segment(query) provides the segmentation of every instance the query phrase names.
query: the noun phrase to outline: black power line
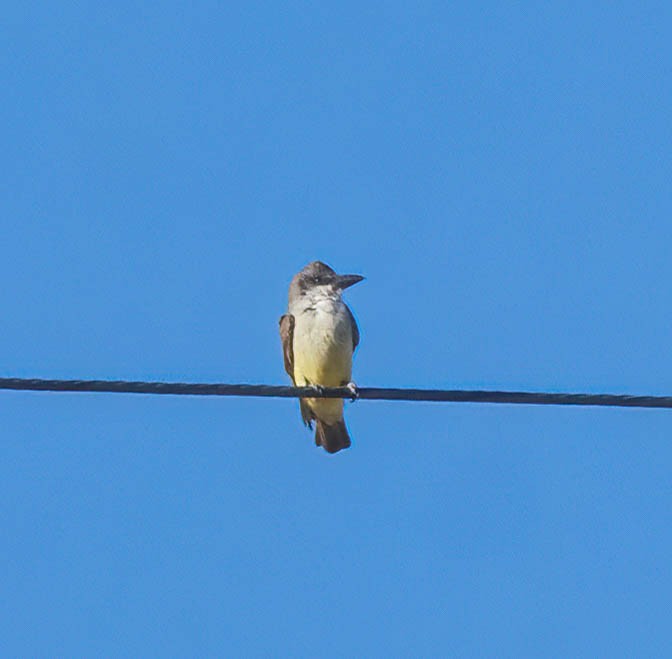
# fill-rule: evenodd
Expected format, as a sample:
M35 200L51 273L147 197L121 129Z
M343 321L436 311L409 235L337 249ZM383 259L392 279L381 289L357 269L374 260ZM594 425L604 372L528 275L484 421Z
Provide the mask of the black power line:
M353 398L353 392L345 387L325 388L259 385L255 384L221 384L92 380L56 380L13 378L0 378L0 390L31 391L115 393L211 396L242 396L291 398L302 397ZM357 389L357 399L377 400L518 404L600 406L672 409L672 396L653 396L571 393L525 392L481 390L455 390L363 387Z

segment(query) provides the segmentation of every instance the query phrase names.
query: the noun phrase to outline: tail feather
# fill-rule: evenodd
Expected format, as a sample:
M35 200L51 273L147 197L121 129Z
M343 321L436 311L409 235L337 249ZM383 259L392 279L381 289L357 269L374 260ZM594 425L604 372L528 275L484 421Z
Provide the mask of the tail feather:
M331 425L328 425L319 420L316 420L316 425L315 442L317 446L321 445L328 453L335 453L340 450L345 449L351 446L351 442L344 420L342 419Z

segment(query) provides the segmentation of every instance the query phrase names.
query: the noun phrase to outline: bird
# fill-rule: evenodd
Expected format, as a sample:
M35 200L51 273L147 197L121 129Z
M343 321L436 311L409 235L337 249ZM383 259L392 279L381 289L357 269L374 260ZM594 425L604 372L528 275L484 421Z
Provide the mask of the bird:
M357 389L351 378L353 354L359 343L360 337L358 326L351 311L341 297L345 289L363 280L363 276L354 274L340 275L322 261L312 261L294 276L289 287L287 313L281 316L279 326L285 369L295 386L337 387L346 385L352 392L355 399ZM323 447L328 453L335 453L352 445L344 419L342 398L300 398L300 410L304 424L311 429L315 420L315 445Z

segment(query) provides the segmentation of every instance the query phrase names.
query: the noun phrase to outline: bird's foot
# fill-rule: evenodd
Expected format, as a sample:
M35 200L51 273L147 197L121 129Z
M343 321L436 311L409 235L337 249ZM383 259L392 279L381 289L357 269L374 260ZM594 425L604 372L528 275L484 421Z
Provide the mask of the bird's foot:
M350 382L346 385L346 389L351 393L351 402L352 402L356 401L359 397L359 391L357 386L354 382Z
M323 386L315 384L311 385L322 398L324 395L325 389Z

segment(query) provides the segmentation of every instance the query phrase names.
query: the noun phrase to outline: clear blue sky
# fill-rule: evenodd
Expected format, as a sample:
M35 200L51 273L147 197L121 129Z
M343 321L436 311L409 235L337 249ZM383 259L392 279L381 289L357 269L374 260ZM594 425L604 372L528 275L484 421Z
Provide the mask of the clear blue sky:
M363 331L353 375L362 386L486 387L670 394L672 390L670 283L672 279L672 88L669 2L602 3L171 3L14 3L3 12L1 56L1 370L3 375L285 383L277 329L291 275L313 258L368 278L346 294ZM315 448L292 400L222 399L0 392L0 650L3 656L510 656L666 656L672 651L669 611L672 588L672 413L663 411L366 402L346 406L354 447L333 457Z

